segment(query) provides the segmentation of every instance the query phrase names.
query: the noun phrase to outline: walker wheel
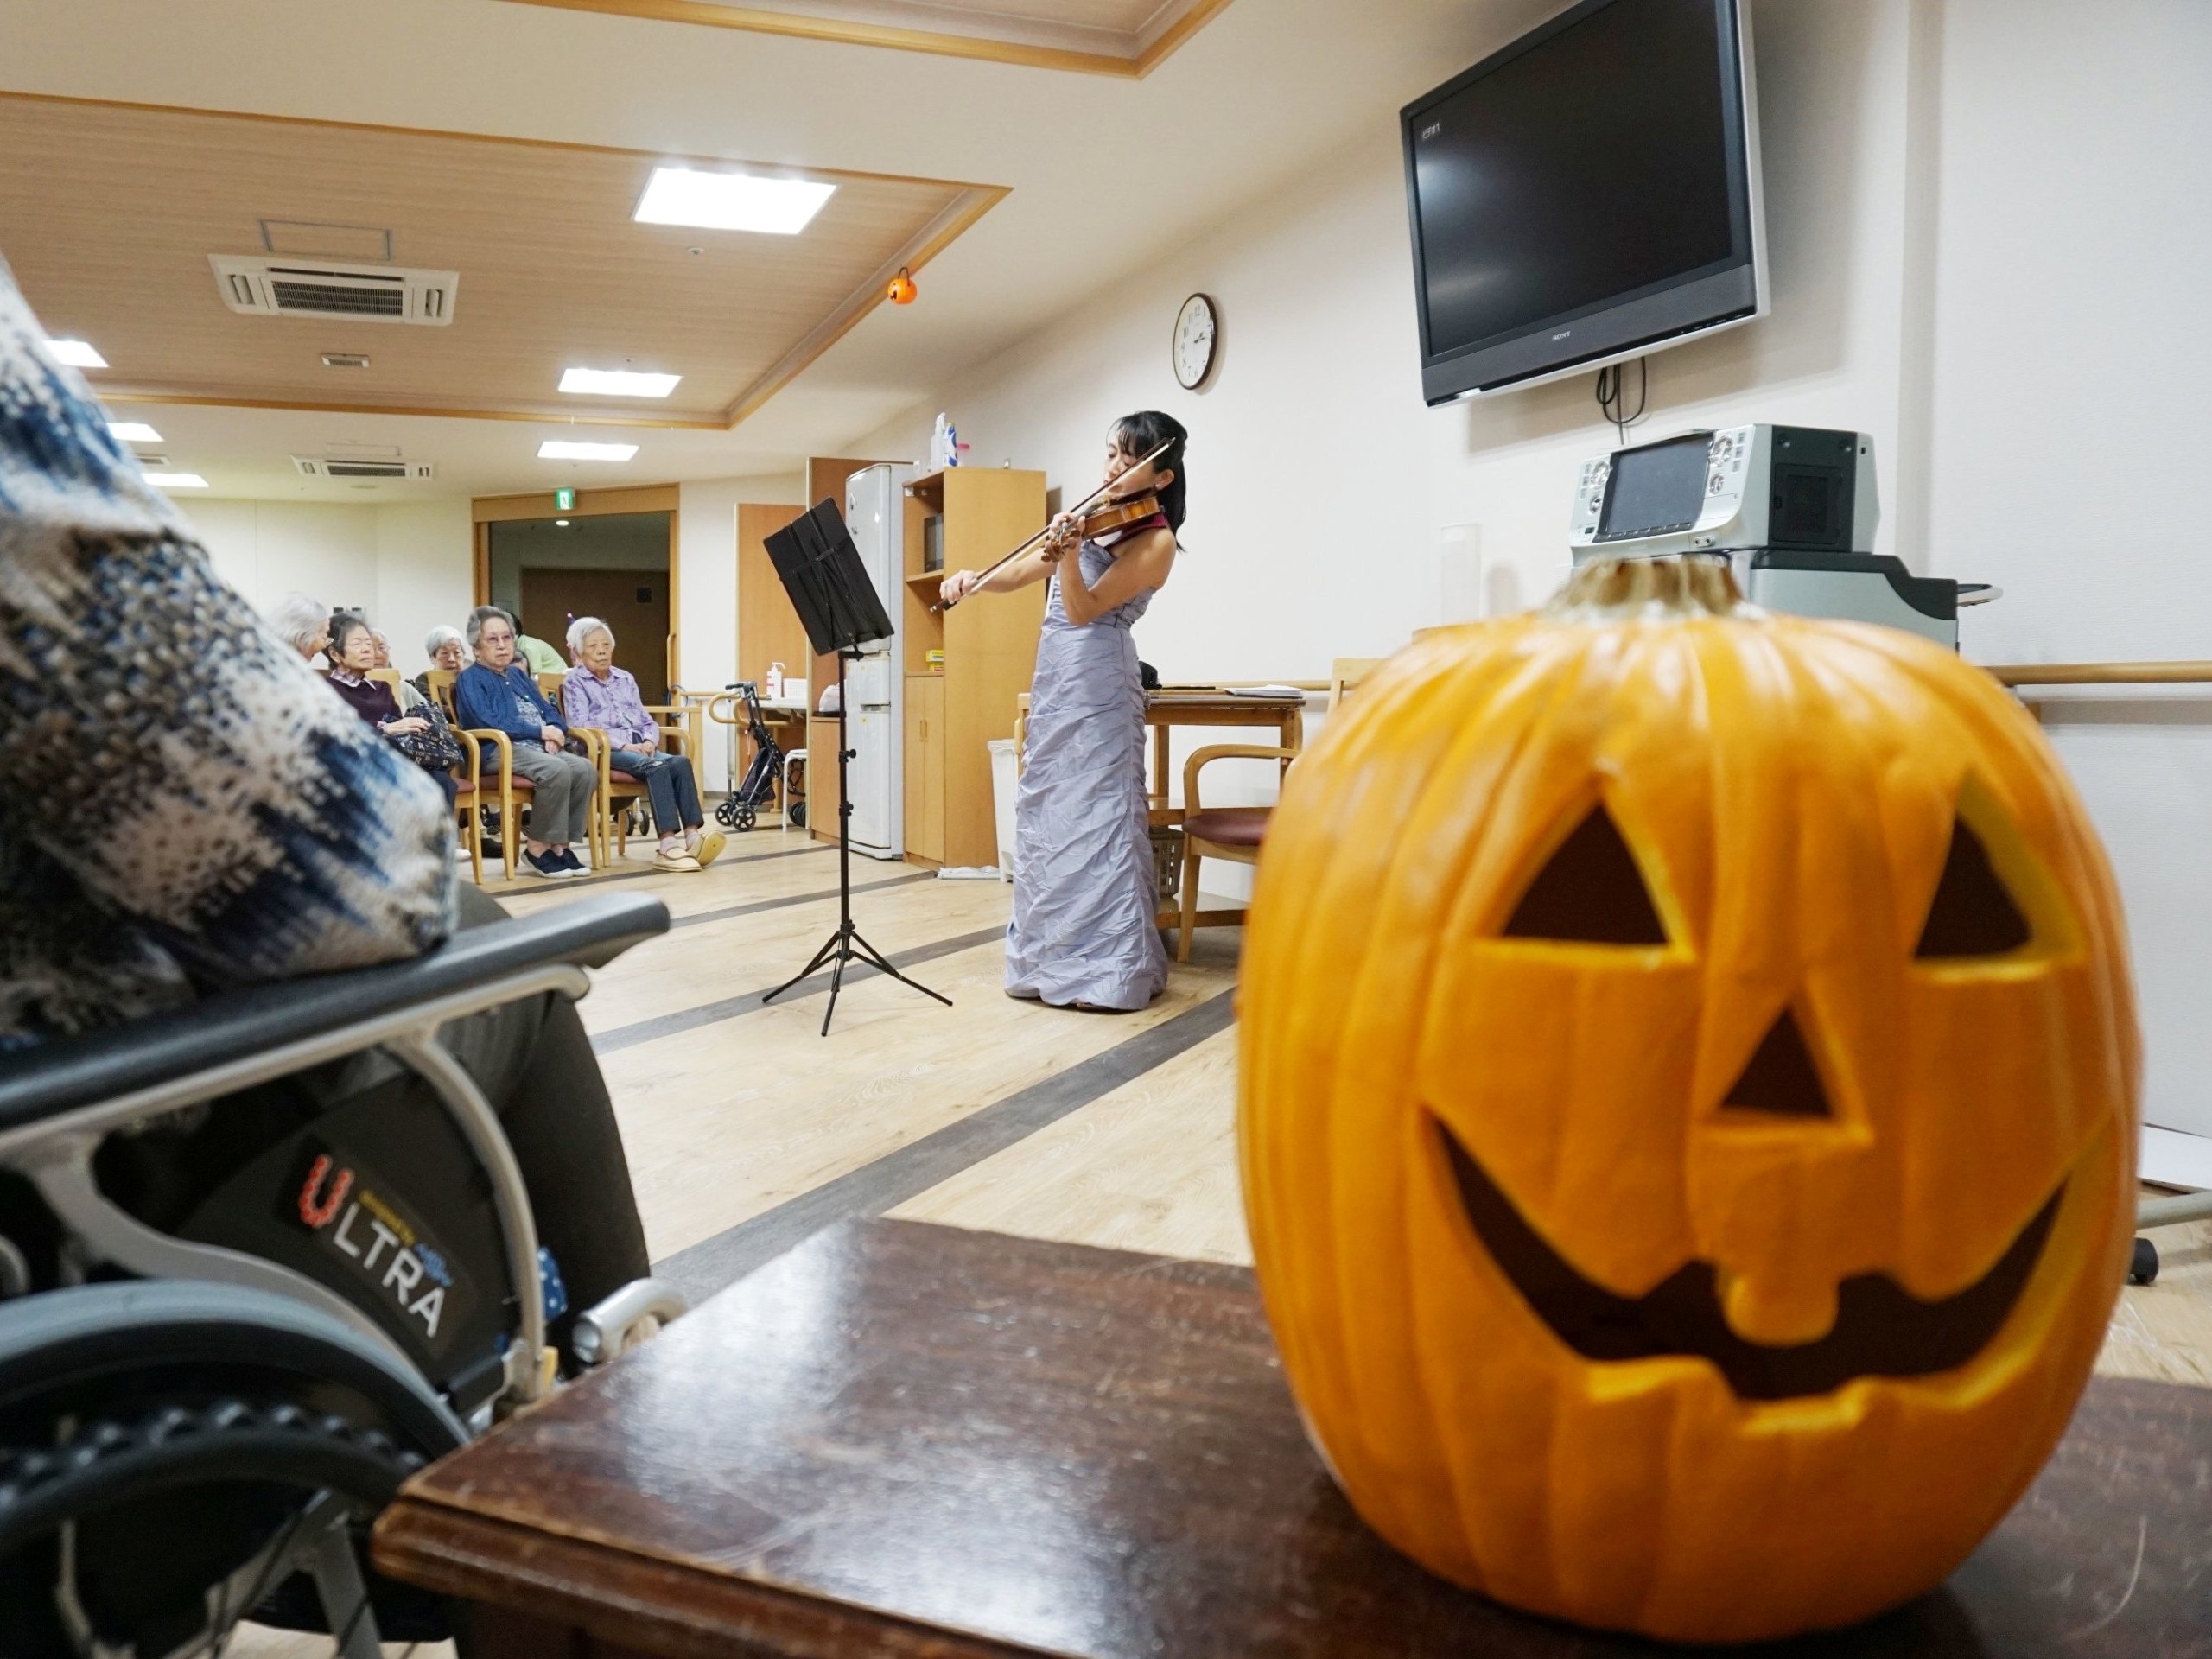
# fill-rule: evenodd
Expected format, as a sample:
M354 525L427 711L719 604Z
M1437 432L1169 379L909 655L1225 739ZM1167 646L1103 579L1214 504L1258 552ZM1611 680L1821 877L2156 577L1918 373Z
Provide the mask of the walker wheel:
M2149 1239L2139 1236L2133 1240L2128 1277L2130 1284L2146 1286L2155 1281L2160 1267L2158 1254L2154 1244Z
M807 821L807 810L805 800L802 799L791 804L786 812L787 822L794 828L805 828Z
M727 798L716 806L715 815L718 822L727 828L734 826L739 816L739 810L733 798Z
M757 817L754 809L749 806L742 806L737 811L734 827L740 833L750 832L756 827Z

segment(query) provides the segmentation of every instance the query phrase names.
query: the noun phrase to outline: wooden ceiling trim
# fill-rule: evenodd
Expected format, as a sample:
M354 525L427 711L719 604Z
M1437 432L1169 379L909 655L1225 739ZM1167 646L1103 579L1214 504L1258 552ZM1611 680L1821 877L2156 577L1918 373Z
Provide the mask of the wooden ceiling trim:
M972 190L1011 190L975 181L763 161L728 156L634 148L461 130L333 119L256 111L0 89L0 101L192 116L383 135L399 135L671 162L753 168L768 175Z
M564 509L556 506L555 494L550 491L471 499L473 520L479 524L654 512L676 512L679 508L679 486L670 484L576 489L574 506Z
M294 411L497 421L594 429L604 427L723 432L733 423L721 419L689 420L612 412L582 415L573 410L541 411L340 401L335 399L290 399L216 396L189 392L140 390L125 385L104 383L91 388L103 404L154 405L276 410Z
M919 232L911 244L889 257L871 279L871 285L858 291L839 310L816 327L792 351L741 394L728 412L727 423L732 429L763 406L886 300L887 285L901 269L918 272L1008 193L1007 189L970 189L952 203Z
M1230 0L1201 0L1130 56L1088 52L992 38L716 3L712 0L508 0L514 3L658 21L684 22L794 37L1132 79L1143 78L1226 7Z

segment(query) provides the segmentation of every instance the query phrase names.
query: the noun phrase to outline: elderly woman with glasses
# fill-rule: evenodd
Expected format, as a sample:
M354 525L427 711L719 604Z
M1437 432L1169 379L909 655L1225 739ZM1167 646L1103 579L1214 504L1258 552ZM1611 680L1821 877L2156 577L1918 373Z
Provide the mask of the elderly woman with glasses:
M461 672L454 687L456 709L461 727L503 731L510 738L513 771L533 785L530 832L518 873L556 879L583 876L588 872L570 848L588 836L591 798L597 788L597 770L591 761L570 747L567 722L540 690L533 676L516 660L517 630L512 618L499 607L483 606L470 613L466 632L477 660Z
M690 762L661 749L661 728L645 713L635 677L613 664L615 640L610 627L597 617L579 617L568 630L567 643L577 665L569 671L563 685L563 701L573 724L602 730L608 739L610 767L645 785L659 841L654 864L658 869L695 872L711 863L722 849L727 838L705 824Z

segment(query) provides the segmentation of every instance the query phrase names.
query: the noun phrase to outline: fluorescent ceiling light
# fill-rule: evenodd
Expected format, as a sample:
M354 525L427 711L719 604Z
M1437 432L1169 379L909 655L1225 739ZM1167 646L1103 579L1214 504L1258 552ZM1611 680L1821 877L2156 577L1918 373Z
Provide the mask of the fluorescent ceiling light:
M552 460L627 461L636 454L639 446L632 444L549 440L543 441L537 453L538 459Z
M102 369L109 366L104 358L88 342L79 340L48 340L45 343L48 350L59 363L80 368Z
M571 368L563 372L558 389L564 393L620 397L664 398L670 395L683 377L675 374Z
M186 472L155 471L144 474L148 481L165 489L203 489L210 487L204 477L196 474Z
M135 443L157 443L163 441L161 435L149 424L136 422L111 422L107 424L111 435L118 442Z
M636 222L791 235L802 231L834 193L836 186L805 180L699 171L678 167L657 167L632 217Z

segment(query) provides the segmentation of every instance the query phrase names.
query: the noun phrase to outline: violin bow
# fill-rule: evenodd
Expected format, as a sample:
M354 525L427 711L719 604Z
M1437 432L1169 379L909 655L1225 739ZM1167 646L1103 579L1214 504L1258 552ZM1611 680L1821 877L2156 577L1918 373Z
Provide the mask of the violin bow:
M1122 474L1103 485L1072 509L1067 511L1067 516L1078 518L1105 497L1128 474L1148 466L1172 447L1176 440L1169 439L1129 467ZM1030 550L1051 533L1050 524L979 574L979 582ZM932 613L942 613L954 608L959 601L948 603L940 601L929 607Z

